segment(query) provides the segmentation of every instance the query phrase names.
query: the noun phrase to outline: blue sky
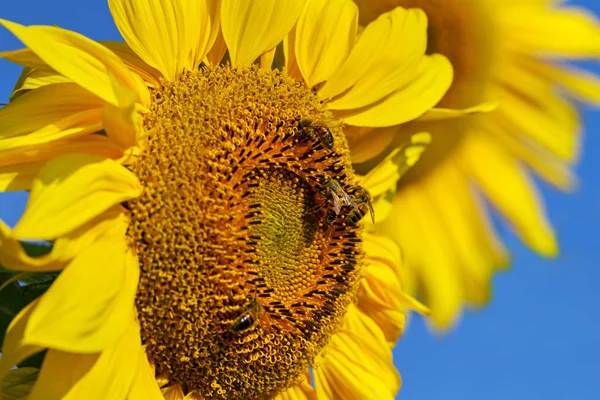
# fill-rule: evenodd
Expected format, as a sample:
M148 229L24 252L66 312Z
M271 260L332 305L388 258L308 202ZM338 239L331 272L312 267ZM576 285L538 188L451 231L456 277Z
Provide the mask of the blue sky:
M575 400L600 399L600 386L596 383L600 369L600 290L596 289L600 281L600 241L597 230L600 225L600 186L596 175L600 170L600 138L595 133L600 125L600 113L590 108L582 107L586 132L584 143L585 152L577 170L581 183L578 192L567 196L541 184L551 219L557 229L562 251L557 260L545 260L538 258L520 244L507 229L501 229L502 235L514 253L512 270L496 276L494 299L483 312L468 312L456 330L443 337L431 335L420 318L415 318L393 354L404 381L400 397L404 399L523 399L571 399ZM77 31L97 40L106 39L121 40L104 1L49 0L32 0L20 3L0 0L0 17L25 24L54 24ZM10 224L14 223L23 209L25 196L21 194L0 194L0 217ZM7 62L0 61L0 101L5 103L21 69ZM0 33L0 51L20 48L19 42L2 29ZM590 0L573 2L590 8L600 15L600 3ZM589 67L600 74L600 65L589 63Z

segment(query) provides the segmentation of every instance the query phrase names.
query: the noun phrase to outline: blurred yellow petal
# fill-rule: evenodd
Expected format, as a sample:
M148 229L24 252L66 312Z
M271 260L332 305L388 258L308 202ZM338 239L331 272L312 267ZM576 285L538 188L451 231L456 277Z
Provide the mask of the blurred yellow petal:
M504 28L508 34L509 39L519 42L512 50L530 52L536 55L557 55L570 58L596 57L600 56L600 24L597 19L592 13L576 8L563 8L559 10L542 9L525 5L513 11L498 13Z
M221 20L223 36L228 48L232 66L237 67L250 65L262 54L274 48L289 32L296 22L304 5L304 0L259 0L253 1L223 0L221 8Z
M508 92L503 98L500 106L497 111L498 119L497 123L513 132L518 132L526 140L530 140L545 147L562 159L568 161L573 161L578 158L580 150L580 131L577 113L565 100L553 95L553 86L550 82L543 80L537 72L506 66L505 68L512 78L501 79Z
M542 254L549 256L556 256L558 249L553 231L545 217L541 201L538 197L536 191L525 172L515 160L503 151L491 140L481 136L474 136L465 147L464 158L465 162L464 166L470 170L472 175L486 194L489 199L508 219L513 224L521 238L531 247ZM478 163L483 159L486 163L486 168L479 168Z
M297 23L295 39L295 56L305 81L310 88L330 78L346 59L356 39L358 23L358 9L353 2L346 0L308 0Z
M15 236L21 239L35 239L50 240L68 233L115 205L138 196L141 192L141 186L136 176L131 172L114 161L97 156L82 154L74 154L57 157L46 164L40 172L34 183L25 212L13 231Z
M33 26L27 27L1 19L0 24L7 28L38 56L53 69L107 102L117 106L116 99L108 72L116 77L118 83L133 90L137 88L135 81L125 65L117 56L105 47L79 34L61 28L48 26Z
M190 54L196 48L198 38L194 36L194 30L198 31L198 2L190 0L175 1L161 0L150 0L141 2L133 0L109 0L108 4L114 20L122 36L130 47L144 62L161 72L167 81L172 81L185 69L192 69L190 61Z
M126 399L137 374L140 360L138 356L141 346L139 329L133 319L126 323L125 332L117 343L100 353L88 354L76 354L50 349L46 355L42 369L29 399L34 400L75 400L84 399L89 400Z
M149 364L144 347L141 347L141 349L138 353L139 360L139 364L136 377L135 377L129 396L128 400L165 400L156 381L154 369Z
M12 165L0 167L0 192L23 191L30 190L34 180L43 165L42 161L37 163L33 163L22 165Z
M41 299L31 316L23 340L26 343L74 353L89 353L100 352L113 346L130 325L134 317L134 300L139 274L137 260L127 248L124 238L104 239L81 251L63 271Z
M596 105L600 104L600 78L595 74L573 67L556 67L536 62L533 67L538 74L543 74L545 78L552 82L556 82L561 86L567 89L570 94L577 97L579 100L595 104Z
M384 193L389 190L395 189L400 178L413 166L417 163L423 151L425 151L431 140L431 135L426 132L421 132L413 135L403 144L398 147L394 150L365 176L361 180L361 185L367 189L372 197L376 197Z
M24 344L22 338L32 312L40 300L36 299L20 311L13 319L7 328L2 347L2 358L0 358L0 382L2 382L12 367L31 356L44 350L44 348L39 346L28 344Z
M460 278L453 268L455 264L455 255L438 220L429 213L430 204L427 197L423 196L419 186L407 186L398 191L393 203L394 210L400 210L392 213L386 223L386 231L397 240L402 249L405 263L408 267L405 274L408 293L415 293L415 283L421 283L418 293L423 299L425 304L431 309L434 327L438 328L447 328L458 319L464 299Z
M493 111L497 109L499 105L499 101L492 101L488 102L485 102L472 107L461 109L433 108L419 118L419 121L435 121L448 119L465 117L484 112L484 113Z

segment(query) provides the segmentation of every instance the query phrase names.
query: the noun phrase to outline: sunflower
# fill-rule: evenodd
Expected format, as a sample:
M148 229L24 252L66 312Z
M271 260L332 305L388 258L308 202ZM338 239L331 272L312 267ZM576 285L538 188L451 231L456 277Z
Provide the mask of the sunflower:
M404 123L423 114L441 100L452 79L452 67L444 55L425 55L427 18L421 10L396 8L382 15L358 33L358 9L352 1L286 0L224 1L109 0L110 11L126 43L96 42L59 27L21 25L0 19L0 23L28 47L0 55L25 67L8 105L0 110L0 189L31 191L26 210L13 230L0 221L0 263L10 270L31 273L58 271L47 291L23 308L7 328L0 368L4 391L30 391L30 399L71 399L336 398L393 398L401 383L392 362L391 349L403 331L406 307L427 310L402 291L400 250L396 243L357 222L370 211L369 191L379 212L380 198L419 157L430 138L422 132L397 148L367 175L355 176L342 126L385 127ZM23 241L42 240L53 243L50 253L35 258L24 251ZM46 349L40 371L11 367Z
M600 53L600 30L597 20L586 11L566 6L557 1L485 0L356 0L360 10L360 24L367 24L381 14L397 6L422 8L428 16L428 53L441 53L449 58L455 70L453 84L435 109L418 120L376 135L370 130L346 130L357 171L367 171L375 164L384 147L392 148L413 131L429 131L432 135L432 144L419 163L399 184L389 207L392 211L382 229L402 247L405 257L404 280L410 293L419 295L432 312L434 329L446 329L456 322L464 305L480 307L489 302L492 273L509 265L509 255L489 221L488 204L499 213L523 242L540 255L553 258L558 252L556 239L531 176L535 175L563 190L572 190L574 179L570 168L578 159L580 148L580 130L578 114L571 100L576 99L598 104L600 100L600 86L596 77L586 72L564 65L564 61L598 57ZM497 102L497 108L489 112L441 123L436 119L454 109L468 109L474 105Z

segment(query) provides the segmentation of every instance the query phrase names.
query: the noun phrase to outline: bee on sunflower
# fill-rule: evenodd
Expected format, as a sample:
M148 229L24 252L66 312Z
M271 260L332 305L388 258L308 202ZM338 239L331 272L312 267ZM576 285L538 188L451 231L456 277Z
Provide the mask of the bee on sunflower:
M0 191L30 191L26 211L13 229L0 220L0 265L25 274L54 273L48 288L19 311L7 327L0 364L4 395L21 395L33 399L223 399L394 398L401 380L392 362L391 348L403 332L407 307L425 313L427 309L403 291L399 245L358 221L385 214L387 196L410 165L415 164L431 138L425 131L411 135L365 174L355 175L345 134L346 126L383 128L403 124L429 112L443 97L452 82L453 69L445 55L427 53L427 17L422 10L396 7L359 30L358 6L349 0L188 0L108 0L110 10L125 42L96 42L74 32L51 26L27 26L0 20L27 47L0 56L25 67L8 105L0 109ZM50 252L37 257L25 251L27 240L50 241ZM31 367L11 369L45 351L39 371Z

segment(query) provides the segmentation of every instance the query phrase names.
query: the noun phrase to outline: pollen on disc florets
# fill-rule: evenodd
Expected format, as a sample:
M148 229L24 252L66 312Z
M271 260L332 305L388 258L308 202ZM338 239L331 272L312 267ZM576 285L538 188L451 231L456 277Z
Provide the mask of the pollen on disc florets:
M128 203L132 220L128 236L140 259L141 276L135 301L143 340L150 361L156 366L157 374L168 376L170 384L180 384L186 392L194 392L206 398L249 399L276 394L290 385L304 372L338 326L356 290L361 250L358 228L345 225L346 206L334 220L325 217L332 202L323 186L326 179L336 179L344 190L353 193L353 177L343 135L339 127L331 125L335 143L333 150L299 128L301 119L329 121L332 117L318 96L281 72L247 68L218 67L183 73L176 82L167 83L153 92L153 104L143 123L148 133L141 154L132 167L145 188L141 197ZM243 315L254 324L233 328Z

